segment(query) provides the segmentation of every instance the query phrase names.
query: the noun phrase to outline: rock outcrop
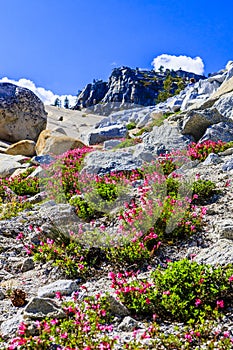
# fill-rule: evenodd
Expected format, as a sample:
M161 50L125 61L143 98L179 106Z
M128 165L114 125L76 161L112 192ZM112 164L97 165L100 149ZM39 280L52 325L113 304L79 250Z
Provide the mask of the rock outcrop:
M47 115L44 109L44 106L41 100L30 90L8 83L0 83L0 139L5 141L16 142L26 139L36 141L41 131L46 128L47 119Z
M176 71L168 71L159 73L152 70L151 71L147 70L133 69L124 66L122 67L113 69L111 76L109 78L108 82L99 81L95 81L91 84L88 84L80 93L77 98L77 102L74 109L80 109L100 104L96 110L100 109L101 105L116 104L120 106L132 105L152 106L151 105L156 105L159 92L163 90L163 83L169 73L173 77L178 77L183 79L185 85L187 85L190 78L194 78L197 81L206 77L198 75L180 70ZM178 86L174 79L171 88L171 93L174 93ZM109 110L105 108L105 114L109 114Z

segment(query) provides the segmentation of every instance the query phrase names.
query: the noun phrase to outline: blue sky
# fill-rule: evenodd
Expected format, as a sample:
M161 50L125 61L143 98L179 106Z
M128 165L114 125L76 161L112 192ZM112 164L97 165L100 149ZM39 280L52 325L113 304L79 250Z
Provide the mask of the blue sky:
M121 65L152 69L152 61L158 56L165 54L177 56L200 57L205 66L205 74L224 68L227 62L233 59L232 53L233 41L233 0L218 1L182 0L177 1L169 0L99 0L0 0L1 45L0 58L0 78L7 77L16 81L22 78L30 80L38 87L42 87L56 94L69 94L74 95L88 83L95 79L107 79L113 68Z

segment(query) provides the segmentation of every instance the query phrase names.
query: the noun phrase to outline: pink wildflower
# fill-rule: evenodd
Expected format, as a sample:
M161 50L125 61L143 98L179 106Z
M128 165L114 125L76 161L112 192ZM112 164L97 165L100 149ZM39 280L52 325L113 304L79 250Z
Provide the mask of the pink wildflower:
M66 339L68 337L68 333L66 331L64 334L63 332L60 336L61 338Z
M191 343L192 341L193 340L191 335L187 333L186 335L185 333L185 338L187 341Z
M24 236L22 232L21 232L17 235L16 240L22 240L20 239L24 238Z
M169 291L165 291L164 290L163 295L170 295L170 291L168 290Z
M219 300L216 302L217 306L217 307L222 308L224 308L224 301L223 300Z
M231 276L230 276L228 280L230 281L228 282L232 282L233 280L233 275Z
M56 291L58 292L55 292L55 295L57 299L62 300L63 298L63 297L60 291Z
M225 338L229 338L230 336L230 332L228 331L224 331L223 335Z
M26 324L23 322L21 323L20 324L18 330L19 335L24 335L27 328Z
M195 301L195 306L197 307L202 303L201 299L197 298Z

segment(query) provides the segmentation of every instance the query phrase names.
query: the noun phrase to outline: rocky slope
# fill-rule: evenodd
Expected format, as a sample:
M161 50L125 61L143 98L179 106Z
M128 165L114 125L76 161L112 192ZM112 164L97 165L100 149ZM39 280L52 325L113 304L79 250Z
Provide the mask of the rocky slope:
M53 267L50 263L35 263L27 253L21 241L15 239L23 232L28 243L37 244L42 233L48 239L54 238L58 229L64 232L69 229L76 230L82 225L90 229L90 225L77 217L72 206L65 201L61 204L46 199L46 189L41 188L41 192L35 196L25 199L33 204L31 208L10 219L0 220L0 332L4 339L1 349L10 349L7 344L17 333L17 329L21 321L31 323L48 315L55 318L64 317L60 303L55 297L55 292L61 292L68 301L74 291L79 291L82 299L84 295L111 290L110 281L107 275L110 268L107 264L103 266L89 279L82 281L78 278L72 280L65 277L57 267ZM184 149L193 141L216 140L233 141L232 123L233 117L233 66L230 62L226 68L205 80L201 80L188 87L178 95L156 106L118 112L98 121L94 129L88 125L89 133L100 135L101 143L106 139L112 141L115 136L111 128L118 126L122 128L132 121L139 127L148 127L156 116L169 112L170 115L161 127L155 126L141 135L142 140L140 144L116 151L112 150L108 151L98 150L92 152L85 157L84 170L93 177L116 171L128 171L139 168L152 161L156 161L160 155L173 150ZM165 264L167 260L178 260L185 257L213 265L233 263L233 220L232 216L233 204L233 185L232 181L233 167L233 149L231 148L217 156L209 156L204 163L196 161L187 164L186 160L180 170L184 177L191 179L197 174L201 178L215 182L219 191L205 205L206 209L205 224L201 231L194 234L188 239L181 242L162 246L152 262L152 268ZM0 154L0 177L4 178L36 164L35 174L42 176L43 171L40 166L44 162L50 162L49 155L29 159L25 156ZM115 316L114 329L110 332L112 336L118 335L122 341L133 338L133 330L137 326L142 332L147 325L147 320L138 323L136 319L129 319L129 311L115 300L110 309ZM7 291L16 289L26 292L26 303L15 306L7 296ZM232 308L228 308L224 319L219 322L219 328L233 334L233 317ZM47 110L54 113L49 125L60 127L59 117L63 117L67 123L66 133L69 130L67 116ZM119 226L117 220L103 221L111 233ZM163 322L161 326L165 333L171 333L174 325L170 322ZM85 129L83 139L92 140ZM96 220L94 226L103 224L102 220ZM141 273L144 277L147 272L142 269ZM181 113L175 115L177 108Z

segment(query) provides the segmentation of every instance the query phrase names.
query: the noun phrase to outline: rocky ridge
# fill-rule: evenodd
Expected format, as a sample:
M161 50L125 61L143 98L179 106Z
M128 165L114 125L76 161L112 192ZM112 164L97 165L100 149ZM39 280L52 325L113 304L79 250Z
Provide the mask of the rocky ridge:
M126 109L126 105L137 105L148 106L155 105L160 91L163 91L163 85L168 73L173 77L183 78L184 85L188 84L190 77L197 81L204 78L203 76L187 72L180 70L176 71L156 72L153 70L149 71L149 70L132 69L128 67L122 67L113 69L108 81L109 82L97 81L94 80L92 84L88 84L79 94L77 98L77 102L73 109L80 109L93 106L94 111L99 112L103 110L102 106L108 106L108 104L114 104L118 105L118 108L122 106ZM171 87L172 94L178 87L175 80ZM105 113L108 113L108 109L105 107Z

